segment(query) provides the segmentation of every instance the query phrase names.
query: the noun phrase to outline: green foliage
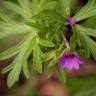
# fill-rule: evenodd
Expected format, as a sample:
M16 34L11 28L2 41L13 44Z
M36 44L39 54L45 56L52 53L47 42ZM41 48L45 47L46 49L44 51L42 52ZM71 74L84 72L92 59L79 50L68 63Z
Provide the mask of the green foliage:
M39 1L37 0L33 0L33 1L32 3L31 1L32 5L30 4L29 0L22 0L22 3L21 0L18 0L19 5L16 4L8 1L5 1L3 5L7 8L13 11L14 12L15 12L20 15L26 20L30 19L32 16L37 15L44 11L49 9L53 9L56 4L56 2L54 1L52 1L45 3L44 0Z
M27 78L29 79L30 78L30 74L28 64L26 61L23 66L23 70L26 77Z
M51 41L47 40L44 40L39 38L39 41L40 45L47 47L54 47L54 45Z
M7 73L8 72L13 68L14 64L15 63L12 63L10 64L2 70L2 73Z
M37 15L45 11L50 9L51 10L55 7L56 3L55 1L50 1L50 2L46 0L39 0L41 1L37 0L33 0L32 7L33 16L36 15ZM46 1L48 2L45 2ZM50 7L49 8L49 6L50 6Z
M81 41L82 44L86 51L85 51L88 57L88 55L90 51L95 59L96 59L96 45L95 41L90 38L89 36L93 36L96 37L94 33L96 32L96 31L91 29L92 28L87 28L83 29L85 28L79 25L76 25L76 27L78 34L79 37L78 37ZM90 46L89 47L89 45L90 45Z
M30 6L30 0L21 0L23 1L19 0L18 1L18 2L20 6L21 7L23 12L24 12L27 17L27 18L31 18L32 16L32 14Z
M77 11L77 13L74 17L76 21L77 22L82 20L93 16L96 15L96 11L95 0L89 0L87 4L82 8L81 9L78 13Z
M31 31L33 29L28 26L22 23L20 24L16 22L4 23L6 22L2 23L0 30L1 29L0 35L0 39L1 39L8 36L13 35L19 34L23 34L27 32L27 33Z
M26 38L20 42L20 43L13 47L8 49L3 52L0 53L0 60L3 60L11 58L12 56L16 56L13 62L1 71L3 72L1 73L5 73L9 72L7 80L7 84L9 88L10 87L16 82L17 82L22 68L27 79L28 78L30 77L30 74L28 64L29 64L28 60L29 56L33 54L32 59L34 68L37 72L41 73L42 71L42 67L41 50L40 45L46 47L54 47L54 45L51 41L44 39L38 37L38 32L42 29L39 29L32 25L32 26L27 25L26 23L30 18L31 21L32 16L38 15L45 11L46 10L51 10L55 7L56 3L55 1L49 1L45 2L44 0L38 1L40 0L33 0L31 3L31 0L18 0L18 4L12 2L6 1L4 1L3 6L3 7L7 8L8 12L9 10L13 12L18 16L21 15L20 19L22 17L24 18L20 20L16 20L12 17L8 17L2 8L1 10L0 8L0 16L1 20L0 31L0 39L2 39L9 36L19 34L27 34L27 38ZM37 21L36 19L32 19L34 22L38 22ZM41 26L41 23L38 25ZM32 7L31 5L32 2ZM26 19L26 22L25 21Z
M58 59L65 51L78 52L82 53L82 49L85 57L89 58L91 55L91 53L95 60L96 58L96 41L95 43L96 37L96 26L95 22L96 20L94 19L96 14L95 1L96 0L89 0L87 4L82 8L80 8L80 11L77 7L73 9L71 13L71 8L74 0L22 0L17 0L17 2L12 3L14 2L4 1L2 5L1 7L0 5L0 40L10 36L17 35L21 35L25 34L26 36L16 45L0 53L0 60L10 59L10 58L14 56L14 61L2 70L2 73L9 73L8 76L7 81L8 87L10 87L18 81L21 71L22 69L26 78L30 78L30 72L31 68L29 66L31 63L34 71L35 70L39 74L43 72L41 71L45 71L47 72L50 78L52 72L54 68L56 68L58 72L58 76L60 80L64 83L65 83L65 75L64 70L61 70L59 64ZM73 18L77 21L74 23L79 23L73 25L69 27L66 18L73 15L74 14ZM65 35L67 35L71 38L66 38L68 37ZM79 22L81 20L85 20L81 22ZM79 11L77 12L77 8ZM91 26L94 25L94 27ZM58 66L55 65L58 64Z
M33 65L35 70L40 73L42 72L42 63L41 56L41 52L40 48L38 44L38 40L36 39L34 44L33 53Z
M67 78L67 85L70 91L70 96L95 96L96 94L96 90L95 92L96 86L95 87L96 83L95 80L96 82L96 77L90 76L85 76L87 77L82 77L78 78L80 77L76 78L71 77L73 78ZM86 83L86 81L87 81L87 82ZM82 86L81 87L81 85L82 85Z
M80 39L77 32L76 28L74 26L72 27L73 31L73 34L71 38L70 45L71 50L73 50L74 51L76 47L76 44L80 45Z
M84 22L82 22L82 25L87 27L95 29L96 27L96 16L92 16L94 17L89 18Z
M0 53L0 60L3 60L8 59L13 56L17 54L19 52L23 45L21 41L20 44L18 44L15 46L11 48L4 51L5 52ZM24 42L24 41L23 40L23 42Z
M89 36L96 37L96 29L94 29L86 27L80 25L76 25L76 28L86 35Z
M18 6L18 5L8 1L6 1L5 3L4 1L4 6L10 10L17 13L18 14L25 18L26 18L26 16L21 7Z
M61 5L59 6L62 6L63 10L63 15L66 16L70 16L70 9L71 1L73 0L67 0L67 3L66 0L58 0L62 3L60 3Z
M65 73L63 69L62 71L59 67L58 70L58 77L60 81L64 84L65 84L66 78L65 77Z
M6 22L10 21L9 20L9 19L5 13L4 14L3 10L0 9L0 18Z
M7 83L10 88L15 82L17 82L18 79L23 65L24 66L25 66L25 62L26 64L28 58L32 51L33 47L32 44L33 46L34 40L33 41L34 37L33 34L30 34L29 38L22 44L24 44L22 48L21 49L20 53L17 55L15 60L13 61L14 65L8 76ZM24 73L26 71L24 67L23 66L24 69ZM26 72L26 74L27 74L27 73Z

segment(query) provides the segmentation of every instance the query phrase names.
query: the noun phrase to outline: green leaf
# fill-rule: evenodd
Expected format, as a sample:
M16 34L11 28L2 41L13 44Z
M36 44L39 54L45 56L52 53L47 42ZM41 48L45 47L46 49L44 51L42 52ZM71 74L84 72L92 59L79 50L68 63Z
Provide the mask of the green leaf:
M77 29L84 33L86 35L96 37L96 29L89 28L76 24Z
M47 11L45 12L42 14L42 13L38 15L37 15L34 17L40 19L44 20L49 24L51 24L60 20L64 20L65 19L61 16L59 16L61 15L53 11Z
M44 4L43 2L40 6L42 6L42 11L44 11L48 9L48 10L51 10L54 9L54 7L56 6L56 2L55 1L50 1ZM42 5L43 5L43 6Z
M24 63L26 60L27 60L31 53L33 49L35 42L35 38L34 34L31 34L28 39L23 46L24 46L26 47L22 47L24 48L20 50L24 50L22 58L21 58Z
M0 60L3 60L8 59L13 56L20 52L20 51L23 46L22 42L23 43L25 42L23 41L21 42L15 46L6 50L5 51L0 53Z
M35 45L34 43L33 56L33 66L36 71L40 73L42 72L42 64L41 55L41 51L39 45L38 46L37 41Z
M78 12L76 14L74 17L74 18L76 21L77 22L82 20L96 15L96 11L95 0L89 0L87 4Z
M3 12L4 11L0 9L0 18L6 22L10 21L9 20L8 16Z
M96 77L94 76L85 76L80 78L76 77L69 77L67 78L67 82L66 83L68 84L66 84L68 87L70 91L71 96L96 96L96 90L95 92L96 86L95 87L96 83ZM86 84L86 82L87 82L87 83ZM81 85L82 85L82 86L81 87Z
M25 18L26 18L26 16L23 11L21 7L20 7L16 4L8 1L4 1L3 4L6 8L20 15Z
M30 5L30 0L18 0L19 3L22 8L23 12L25 13L27 18L31 18L32 16Z
M36 11L35 10L37 9L39 2L38 0L32 0L32 15L35 15Z
M53 67L47 67L45 70L49 78L52 76L52 73L54 69ZM54 64L53 63L53 65L54 65Z
M72 26L73 34L71 38L70 45L70 49L73 51L75 51L76 47L76 45L81 46L81 43L80 38L77 32L76 26Z
M25 22L28 26L35 27L33 28L40 29L41 31L42 27L42 26L36 22L32 19L32 20Z
M26 61L23 66L24 75L27 76L25 77L29 79L30 75L30 73L28 67L28 63Z
M89 49L93 56L96 61L96 42L94 41L90 38L86 36L85 40L86 38L87 47L89 47Z
M44 57L44 61L48 61L53 59L56 58L56 50L52 50L50 51L46 53L45 53Z
M74 51L76 47L78 37L77 36L76 30L74 26L72 27L73 33L73 34L71 38L70 45L70 49Z
M77 27L76 24L75 26L78 38L80 39L81 44L83 47L85 52L83 53L85 53L85 57L89 57L90 55L90 51L88 47L87 46L86 39L85 38L86 34L85 36L84 32L80 31Z
M12 63L10 64L2 70L3 75L4 74L10 71L10 69L11 71L14 66L14 63Z
M12 70L11 72L10 70L10 72L7 79L7 84L9 88L16 82L17 82L22 68L24 66L22 65L26 63L28 58L32 51L34 43L34 42L33 38L34 40L34 35L32 34L30 34L28 39L25 41L20 53L18 54L16 58L13 62L14 62L14 66Z
M1 30L2 28L2 32L0 32L0 39L1 39L8 36L12 35L21 34L22 33L23 34L27 32L30 32L31 30L32 29L28 26L24 24L20 24L15 22L13 23L12 21L9 25L9 23L3 23Z
M40 45L47 47L54 47L54 43L53 45L52 41L41 39L39 37L39 41Z
M65 74L64 70L63 70L60 68L58 68L58 77L60 81L61 81L64 85L66 81Z
M87 44L89 42L86 42L85 36L81 34L79 36L81 43L85 50L84 49L85 53L84 51L85 55L85 57L88 57L86 58L90 57L90 52L89 48Z
M63 12L64 16L70 16L70 8L71 0L66 0L68 1L64 0L60 0L61 4L62 6L63 4Z
M80 24L84 25L83 26L96 29L96 16L94 16L89 18Z
M96 87L94 86L91 87L93 88L87 88L87 90L85 89L86 90L81 90L81 91L76 93L74 96L95 96L96 95L95 91Z
M45 3L44 1L43 3L41 2L37 5L35 6L37 6L34 10L33 8L34 15L37 15L47 10L51 10L54 9L55 5L56 7L56 2L54 1L50 1Z
M88 35L85 34L88 32L85 32L89 30L84 30L84 32L82 31L82 27L80 28L79 29L77 25L76 24L77 31L82 44L85 49L86 56L90 57L88 56L90 56L90 51L93 56L95 60L96 58L96 45L95 41L91 39Z
M43 23L41 24L40 22L36 22L33 20L29 20L31 21L28 21L25 23L31 27L35 28L35 29L39 31L37 32L41 32L42 34L42 32L46 33L47 31L47 34L50 30L49 27L48 27ZM37 19L37 18L36 17L36 19ZM39 19L40 19L40 18L39 17Z
M12 85L16 82L17 82L18 79L20 74L21 68L21 66L23 65L19 64L19 59L20 57L19 56L17 57L18 61L14 61L14 66L12 70L8 75L7 80L7 84L9 88L13 86ZM16 59L15 58L15 60L16 60Z

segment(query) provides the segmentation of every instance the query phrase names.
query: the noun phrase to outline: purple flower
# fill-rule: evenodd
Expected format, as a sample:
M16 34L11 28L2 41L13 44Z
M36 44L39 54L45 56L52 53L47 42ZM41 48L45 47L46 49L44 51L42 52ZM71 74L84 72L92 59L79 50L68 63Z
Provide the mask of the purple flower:
M67 17L67 23L72 26L73 24L74 26L75 22L74 18L70 17Z
M60 67L63 68L61 69L66 68L70 70L75 69L79 69L79 65L85 63L78 57L80 56L75 55L77 54L65 52L59 59L60 61Z

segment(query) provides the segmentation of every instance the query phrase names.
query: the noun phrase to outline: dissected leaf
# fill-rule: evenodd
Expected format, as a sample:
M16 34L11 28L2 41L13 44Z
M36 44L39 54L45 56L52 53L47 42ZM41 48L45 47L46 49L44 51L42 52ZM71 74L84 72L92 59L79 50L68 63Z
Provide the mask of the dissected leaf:
M37 15L47 10L52 10L55 6L56 5L56 2L55 1L50 1L45 3L43 2L43 3L39 2L37 5L34 6L35 8L33 9L33 13L34 15ZM35 2L35 3L37 3ZM49 6L51 6L49 7ZM35 6L36 6L36 7Z
M52 50L50 51L44 55L44 61L48 61L53 59L56 58L56 50Z
M80 35L79 36L76 28L76 26L72 26L73 33L70 41L70 50L75 51L78 45L79 48L81 46Z
M26 63L28 58L32 51L34 43L34 39L33 41L34 35L32 34L30 34L29 38L25 41L20 53L18 54L16 58L13 62L14 62L14 66L12 70L11 72L10 70L10 72L7 79L7 84L9 88L16 82L17 82L18 79L22 68L24 66L22 65Z
M24 24L20 24L15 22L14 23L10 23L9 25L9 23L5 23L3 24L1 30L2 28L2 32L0 32L0 39L4 38L5 37L12 35L21 34L22 33L23 34L27 32L30 32L31 30L32 29L28 26Z
M40 45L47 47L54 47L54 43L53 45L52 41L41 39L39 37L39 41Z
M19 3L22 8L23 12L26 14L26 18L28 18L28 19L32 17L32 14L30 6L30 0L18 0ZM35 6L36 6L36 5L35 4Z
M7 15L3 12L4 11L0 9L0 18L6 22L8 22L10 20Z
M19 54L15 60L12 62L14 62L14 66L12 70L12 72L11 70L9 74L8 75L7 80L7 84L9 88L13 86L12 85L18 81L21 70L21 69L23 65L21 59L22 54Z
M39 6L42 6L41 8L42 8L42 11L44 11L48 9L49 10L50 9L54 9L55 5L56 7L56 2L54 1L50 1L44 4L43 3ZM45 5L43 6L41 5ZM50 6L50 7L49 8L49 6Z
M83 26L96 29L96 16L92 16L94 17L91 17L87 19L83 22L81 23Z
M96 94L96 90L95 92L96 86L95 87L96 83L95 80L96 82L96 77L94 76L85 76L80 78L76 77L69 77L67 78L67 82L66 83L68 84L66 84L68 87L70 91L71 96L95 96ZM87 80L87 84L86 82ZM81 85L82 85L82 86L81 87Z
M39 0L32 0L32 15L35 15L36 13L36 9L37 9L39 4Z
M68 1L64 0L60 0L60 1L63 6L63 12L64 16L70 16L70 8L71 0L66 0Z
M87 46L89 49L95 60L96 60L96 42L94 41L90 38L86 36L85 40L86 39Z
M86 35L96 37L96 29L88 28L80 25L76 25L77 29L84 33Z
M64 84L65 84L66 78L65 79L65 74L64 70L63 70L60 68L58 68L58 77L60 81Z
M3 60L8 59L13 56L20 52L20 51L23 46L24 41L21 42L15 46L6 50L5 51L0 53L0 60Z
M10 69L11 71L14 66L14 63L12 63L10 64L2 70L2 73L6 73L10 71Z
M16 13L20 15L25 18L26 18L26 17L21 7L18 7L20 6L16 4L8 1L4 1L3 4L7 9L11 10Z
M90 17L93 16L95 16L96 15L96 11L95 0L89 0L87 4L78 12L76 14L74 17L76 21L77 22Z
M96 59L96 45L95 41L91 39L88 35L89 34L85 34L88 33L86 31L92 32L89 30L88 30L84 31L86 30L82 31L82 27L80 28L77 27L79 26L76 26L77 30L77 32L81 41L82 44L85 49L86 56L90 57L89 56L91 51L92 56L93 54L94 59Z
M78 37L77 36L76 30L74 26L72 28L73 30L73 34L71 38L70 45L70 49L74 51L76 47Z
M42 64L41 55L41 51L39 46L36 42L36 44L34 44L33 55L33 65L35 70L40 73L42 72Z
M29 68L28 67L28 63L26 61L25 64L23 66L24 76L25 74L26 78L29 78L30 76Z
M18 0L18 4L13 3L8 1L4 1L4 7L18 14L17 15L12 17L13 21L10 20L11 17L6 16L2 9L0 12L1 23L0 24L0 39L11 35L24 33L28 33L28 35L27 39L23 42L9 49L8 49L0 54L0 60L4 60L9 58L15 55L17 55L13 62L2 70L3 73L9 72L8 78L7 79L7 83L10 88L14 83L18 81L21 70L23 69L24 74L28 79L30 76L30 74L28 66L28 59L31 54L33 54L32 58L33 64L33 69L35 69L38 73L42 73L43 68L42 65L44 60L44 63L48 64L45 70L48 74L50 76L52 72L53 68L56 63L57 57L64 53L64 51L70 51L69 50L69 48L65 48L65 45L66 41L61 41L66 38L65 37L64 30L70 27L66 27L66 22L64 17L69 16L71 16L70 12L70 8L71 0L60 0L63 12L63 16L59 16L59 15L56 8L55 10L56 4L56 0L23 0ZM75 48L80 47L82 51L86 54L85 55L89 57L90 53L92 54L95 59L96 59L96 43L93 37L96 37L96 29L89 28L79 25L75 24L72 28L73 32L70 43L71 51L75 51ZM89 0L87 4L73 17L76 21L77 22L90 17L96 15L95 0ZM65 74L64 70L63 70L58 67L57 67L59 80L60 79L64 84L66 80L65 75ZM42 55L41 47L45 51L48 49L49 52ZM19 17L20 14L24 19L20 19ZM20 20L20 22L15 22L15 17L18 21ZM49 49L48 48L45 47L54 47ZM84 96L88 93L84 92ZM31 6L31 1L32 1L32 9ZM43 36L46 39L42 39ZM89 94L92 90L88 92ZM51 42L54 41L54 44ZM44 67L46 66L45 64ZM64 50L63 49L64 46Z
M60 14L55 13L57 12L49 11L44 12L46 13L36 15L35 18L44 20L49 24L51 24L60 20L60 21L65 19L61 16L60 15Z

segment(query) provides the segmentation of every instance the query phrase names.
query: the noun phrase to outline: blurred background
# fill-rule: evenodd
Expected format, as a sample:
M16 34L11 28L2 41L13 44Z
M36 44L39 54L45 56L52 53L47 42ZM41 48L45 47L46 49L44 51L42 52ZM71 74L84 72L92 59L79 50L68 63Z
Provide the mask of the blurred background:
M67 82L65 84L61 84L58 79L57 74L55 70L54 69L53 74L50 79L45 73L42 73L42 74L38 76L39 75L34 75L35 73L33 72L29 80L25 80L27 79L25 78L23 72L21 72L20 78L18 83L11 88L9 89L6 84L6 80L7 74L4 74L0 73L0 96L96 96L96 62L93 60L85 60L85 64L80 70L76 70L70 71L66 70L66 73L65 71ZM19 36L21 35L17 36L8 37L8 38L1 40L0 41L0 52L1 52L6 49L16 44L20 41L20 39L24 37L26 35ZM86 5L87 0L74 0L74 2L76 2L74 6L76 8L81 8L85 3ZM0 61L0 71L13 60L14 57L10 59L5 61ZM6 0L9 1L15 2L18 0ZM2 4L3 0L0 0L0 7ZM94 20L95 23L94 23L96 27L96 20L95 22ZM90 26L88 25L87 25L85 26Z

